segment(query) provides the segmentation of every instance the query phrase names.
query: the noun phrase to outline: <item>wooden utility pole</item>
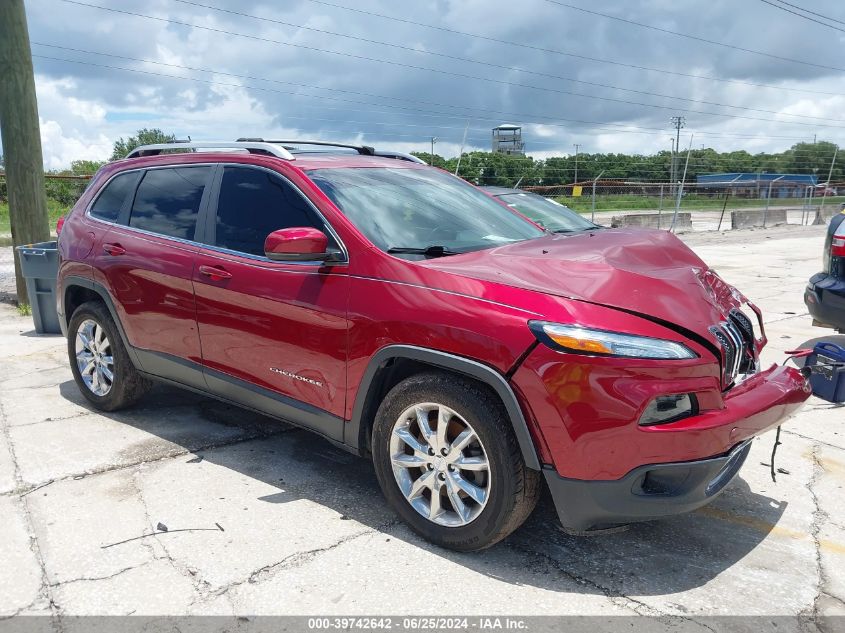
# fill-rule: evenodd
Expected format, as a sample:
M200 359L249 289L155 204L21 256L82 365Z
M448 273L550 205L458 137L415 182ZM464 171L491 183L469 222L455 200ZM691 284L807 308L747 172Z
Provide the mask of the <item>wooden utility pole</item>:
M2 138L13 245L45 241L49 239L49 228L42 153L32 59L24 4L24 0L1 0L0 5L0 134ZM20 264L16 254L15 259L17 294L19 303L29 303L25 284L21 274Z

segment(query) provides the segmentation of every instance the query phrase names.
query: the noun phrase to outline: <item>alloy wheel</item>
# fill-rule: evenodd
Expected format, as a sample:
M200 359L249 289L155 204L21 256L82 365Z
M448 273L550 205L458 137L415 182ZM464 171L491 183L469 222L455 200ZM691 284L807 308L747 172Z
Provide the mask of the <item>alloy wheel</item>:
M406 500L419 514L436 524L451 527L463 526L475 520L483 510L490 496L491 476L487 454L479 438L469 423L452 409L438 403L420 403L406 409L395 422L390 437L390 451L392 470L397 483Z
M114 362L110 342L102 325L91 319L86 319L79 326L76 333L75 349L77 366L80 375L87 388L96 395L101 397L107 395L113 386L114 376Z

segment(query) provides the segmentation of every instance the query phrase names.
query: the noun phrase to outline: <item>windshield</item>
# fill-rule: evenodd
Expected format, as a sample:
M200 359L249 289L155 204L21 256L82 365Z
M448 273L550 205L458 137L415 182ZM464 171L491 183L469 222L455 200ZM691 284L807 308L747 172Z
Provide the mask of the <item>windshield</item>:
M541 229L507 209L459 178L436 170L397 168L334 168L309 171L310 178L343 212L370 241L380 248L411 259L440 256L489 248L507 243L536 238L544 234ZM420 251L413 253L401 251L412 249Z
M499 199L520 212L541 226L551 231L560 232L586 230L597 227L566 206L536 194L527 193L499 194Z

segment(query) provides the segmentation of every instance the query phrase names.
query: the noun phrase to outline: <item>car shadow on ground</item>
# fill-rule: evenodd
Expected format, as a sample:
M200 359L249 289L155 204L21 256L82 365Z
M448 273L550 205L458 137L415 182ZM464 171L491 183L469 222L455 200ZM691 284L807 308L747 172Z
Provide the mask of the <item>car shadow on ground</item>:
M823 342L832 343L845 349L845 334L832 334L811 338L795 346L793 349L797 350L814 348L817 343ZM800 358L795 360L797 364L802 365L804 360Z
M30 338L66 338L60 333L40 333L33 329L31 330L20 332L20 336Z
M530 519L510 537L485 552L465 554L441 549L418 538L400 522L382 497L371 462L350 454L315 435L247 410L159 384L141 406L128 411L98 414L157 436L154 441L164 440L183 447L192 454L178 457L186 469L200 458L277 488L280 492L258 497L261 502L282 504L305 499L324 506L361 523L468 568L508 583L533 585L551 591L572 591L573 579L582 592L609 595L668 595L704 585L748 555L774 529L788 504L752 491L741 476L709 507L688 515L630 526L590 536L569 535L562 530L547 490ZM71 380L59 385L64 398L92 410ZM213 441L221 425L237 429L240 439L219 445ZM764 467L750 460L744 468Z
M798 345L796 345L794 349L804 349L813 348L818 342L826 342L833 343L841 347L845 348L845 334L837 334L831 333L826 335L812 338L805 341Z

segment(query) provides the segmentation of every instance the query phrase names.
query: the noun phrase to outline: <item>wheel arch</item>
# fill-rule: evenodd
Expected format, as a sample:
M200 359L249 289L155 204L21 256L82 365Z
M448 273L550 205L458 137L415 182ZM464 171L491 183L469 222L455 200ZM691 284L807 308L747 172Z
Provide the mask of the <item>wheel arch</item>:
M138 369L142 369L134 348L129 342L122 324L118 316L112 297L106 288L97 282L87 278L75 276L68 276L62 282L61 295L63 312L60 316L60 322L69 337L68 327L74 311L81 305L89 301L99 300L106 306L114 322L126 350L134 366Z
M379 350L370 360L359 385L353 408L351 420L345 426L344 443L360 454L367 454L370 450L370 434L377 409L387 391L406 377L430 369L438 369L467 376L491 388L503 403L507 412L527 468L540 471L541 464L524 415L514 392L504 376L493 369L479 362L445 352L407 345L390 345Z

